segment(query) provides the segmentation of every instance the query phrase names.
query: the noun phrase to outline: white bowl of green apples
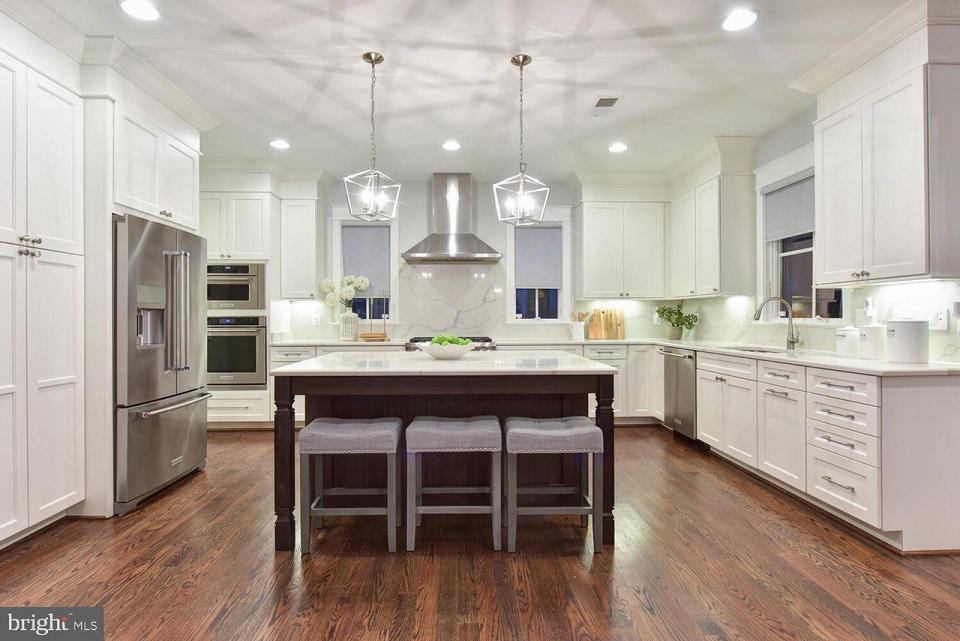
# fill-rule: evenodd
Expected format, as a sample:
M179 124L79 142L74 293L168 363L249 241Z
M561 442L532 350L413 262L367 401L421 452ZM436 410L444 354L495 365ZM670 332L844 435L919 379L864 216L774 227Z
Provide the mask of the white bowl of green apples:
M428 354L432 357L439 360L453 360L461 358L469 352L474 349L474 343L467 339L452 335L440 334L432 339L431 343L423 343L419 344L420 349Z

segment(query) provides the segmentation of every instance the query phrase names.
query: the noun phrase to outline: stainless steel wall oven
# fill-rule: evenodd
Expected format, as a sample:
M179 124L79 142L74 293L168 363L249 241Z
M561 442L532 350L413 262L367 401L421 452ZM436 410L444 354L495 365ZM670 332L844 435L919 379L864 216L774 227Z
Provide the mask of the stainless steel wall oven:
M267 381L267 359L266 316L222 316L207 318L207 383L211 386L265 386Z

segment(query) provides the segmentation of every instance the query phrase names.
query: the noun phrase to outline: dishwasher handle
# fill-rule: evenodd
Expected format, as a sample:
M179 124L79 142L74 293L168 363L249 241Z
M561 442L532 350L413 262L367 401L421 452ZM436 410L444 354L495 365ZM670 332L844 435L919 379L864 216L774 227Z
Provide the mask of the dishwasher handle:
M674 352L666 351L662 349L658 352L665 356L669 356L684 359L688 359L692 360L695 356L688 354L682 354Z

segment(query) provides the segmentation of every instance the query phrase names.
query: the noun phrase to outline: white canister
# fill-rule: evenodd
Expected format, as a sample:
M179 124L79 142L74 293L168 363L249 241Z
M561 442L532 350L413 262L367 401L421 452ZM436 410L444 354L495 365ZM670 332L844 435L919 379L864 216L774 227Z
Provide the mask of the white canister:
M570 336L573 341L585 341L585 322L581 321L573 321L569 323Z
M885 329L883 325L876 324L859 327L859 358L874 360L881 360L884 358L885 346Z
M892 362L911 363L926 363L929 359L929 322L925 320L889 320L886 325L887 360Z
M853 358L857 358L859 354L859 331L856 327L849 326L845 327L840 327L836 329L836 352L838 356Z

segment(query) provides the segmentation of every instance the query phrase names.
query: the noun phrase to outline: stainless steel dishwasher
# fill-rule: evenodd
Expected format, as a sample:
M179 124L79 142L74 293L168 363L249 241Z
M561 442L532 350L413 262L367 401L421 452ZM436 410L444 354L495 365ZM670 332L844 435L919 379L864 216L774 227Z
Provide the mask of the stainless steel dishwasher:
M659 351L664 357L664 419L665 424L676 432L692 439L697 439L696 416L696 360L694 351L663 347Z

